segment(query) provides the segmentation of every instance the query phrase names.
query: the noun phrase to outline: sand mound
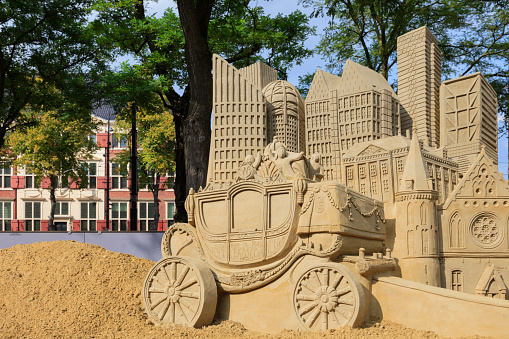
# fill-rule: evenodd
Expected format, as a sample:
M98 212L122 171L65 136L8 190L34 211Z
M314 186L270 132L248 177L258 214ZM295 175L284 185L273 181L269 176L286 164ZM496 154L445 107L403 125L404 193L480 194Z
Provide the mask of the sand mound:
M154 263L150 261L123 254L108 251L98 246L71 241L55 241L16 246L0 251L0 337L49 338L154 338L167 337L220 338L242 337L247 338L391 338L439 338L435 334L405 328L399 325L387 322L367 324L367 328L357 329L346 328L324 333L304 333L297 331L286 331L276 336L270 336L248 331L238 323L227 321L200 329L196 329L179 326L156 327L147 321L140 295L144 278Z

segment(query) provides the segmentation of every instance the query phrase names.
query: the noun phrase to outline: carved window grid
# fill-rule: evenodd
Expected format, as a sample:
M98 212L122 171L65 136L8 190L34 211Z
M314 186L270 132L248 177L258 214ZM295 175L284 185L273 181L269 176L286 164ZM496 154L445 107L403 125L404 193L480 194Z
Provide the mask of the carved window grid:
M376 164L370 164L370 176L372 177L376 177L377 173L375 172L377 172L376 168Z
M353 168L349 167L348 169L347 167L347 179L349 180L353 180Z
M382 162L381 165L382 174L388 174L388 167L386 162Z
M361 166L359 166L359 174L360 178L365 178L366 174L365 176L366 173L365 172L365 166L363 165Z

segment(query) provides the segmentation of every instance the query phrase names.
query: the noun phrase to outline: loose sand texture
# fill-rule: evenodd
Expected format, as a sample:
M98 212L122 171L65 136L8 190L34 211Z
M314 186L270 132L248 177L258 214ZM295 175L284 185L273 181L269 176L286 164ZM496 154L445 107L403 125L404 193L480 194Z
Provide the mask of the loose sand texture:
M178 326L156 327L147 319L140 294L144 279L154 262L129 255L109 251L99 246L70 241L56 241L14 246L0 251L0 338L159 338L163 337L186 338L386 338L441 338L434 333L409 329L394 323L372 321L359 329L344 328L339 330L317 333L297 331L284 331L277 335L267 335L246 330L242 325L231 321L226 321L199 329Z

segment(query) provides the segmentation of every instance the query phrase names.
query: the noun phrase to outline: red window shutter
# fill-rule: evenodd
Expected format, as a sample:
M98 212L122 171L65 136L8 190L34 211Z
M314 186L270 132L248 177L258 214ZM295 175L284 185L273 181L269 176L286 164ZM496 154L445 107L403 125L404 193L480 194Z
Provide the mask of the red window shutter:
M73 189L77 189L79 188L79 184L80 184L79 180L73 181L70 177L69 179L69 188Z
M100 189L106 189L107 187L107 177L98 177L97 180L97 188ZM111 186L111 181L110 183L110 188Z
M18 231L25 231L24 224L24 220L18 220Z
M47 220L41 220L41 231L48 231L49 221Z
M167 177L161 177L160 180L160 187L158 187L162 190L167 189L167 187L166 183L168 179Z
M44 189L49 189L51 184L51 181L49 177L46 177L42 179L41 183L41 187Z
M80 220L73 220L72 223L72 230L75 231L80 231L81 229L80 224Z
M19 177L17 176L11 176L11 188L15 188L13 189L20 188L18 187L19 185Z
M108 133L97 133L97 143L98 147L103 147L103 148L107 147L108 137Z
M24 189L25 187L25 176L18 176L18 188L20 189Z
M19 223L18 225L19 221L17 220L11 220L11 231L16 232L14 231L19 231Z
M106 231L106 221L104 220L97 220L97 231Z

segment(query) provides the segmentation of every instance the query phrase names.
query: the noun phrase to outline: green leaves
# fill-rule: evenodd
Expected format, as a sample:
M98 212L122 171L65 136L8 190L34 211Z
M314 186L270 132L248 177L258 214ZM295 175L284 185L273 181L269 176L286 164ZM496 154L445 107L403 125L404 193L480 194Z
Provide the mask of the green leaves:
M37 119L37 124L15 132L9 137L8 145L14 157L14 164L21 167L25 166L28 171L41 178L48 176L69 176L75 180L80 178L86 183L86 178L82 169L81 160L90 159L97 147L96 143L86 136L95 134L96 125L89 116L89 120L63 117L55 112L44 112L38 113L31 111L26 113Z

